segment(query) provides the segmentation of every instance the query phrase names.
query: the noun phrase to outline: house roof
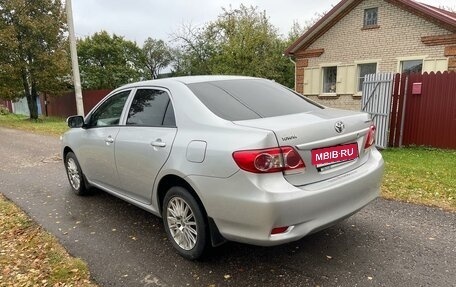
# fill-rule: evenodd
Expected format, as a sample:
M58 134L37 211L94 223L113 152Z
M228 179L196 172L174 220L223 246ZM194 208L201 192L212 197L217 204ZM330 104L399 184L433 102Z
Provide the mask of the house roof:
M363 1L361 0L342 0L327 13L317 22L292 44L289 46L285 52L286 55L293 55L302 47L306 48L326 32L353 9ZM446 10L422 3L411 0L383 0L385 1L436 24L437 25L451 32L456 33L456 13L451 12Z

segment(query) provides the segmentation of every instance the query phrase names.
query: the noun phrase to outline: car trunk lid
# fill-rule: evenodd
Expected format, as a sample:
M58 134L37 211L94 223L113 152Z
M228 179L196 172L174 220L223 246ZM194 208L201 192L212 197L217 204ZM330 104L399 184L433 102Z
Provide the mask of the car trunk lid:
M285 179L295 186L300 186L328 179L353 170L366 162L368 155L364 147L371 123L369 116L365 113L326 108L312 112L265 118L240 121L235 121L234 124L268 130L274 132L279 146L293 146L301 157L306 165L305 169L298 172L284 173ZM336 161L341 159L345 161L332 162L331 155L336 152L345 153L348 157L336 157Z

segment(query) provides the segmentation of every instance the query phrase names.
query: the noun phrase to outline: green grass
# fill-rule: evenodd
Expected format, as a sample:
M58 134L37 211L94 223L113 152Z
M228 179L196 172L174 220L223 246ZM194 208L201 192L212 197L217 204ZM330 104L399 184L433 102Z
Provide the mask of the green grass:
M65 119L53 117L41 117L36 121L31 120L26 116L13 114L1 115L0 113L0 126L3 127L11 128L29 131L41 134L58 136L64 133L68 128Z
M439 207L447 210L456 211L456 150L443 150L431 148L415 147L417 148L388 149L382 152L386 165L385 174L382 189L382 196L386 198L415 203Z

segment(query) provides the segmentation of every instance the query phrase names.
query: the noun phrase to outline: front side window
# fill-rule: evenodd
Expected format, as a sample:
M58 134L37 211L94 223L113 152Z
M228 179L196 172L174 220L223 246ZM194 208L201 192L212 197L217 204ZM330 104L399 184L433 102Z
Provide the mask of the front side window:
M333 66L335 67L324 67L323 70L323 93L336 93L337 70L337 67Z
M90 117L88 126L92 127L109 126L118 125L120 120L121 115L126 101L130 93L130 90L126 90L114 95L109 98L104 102L94 111Z
M410 60L406 61L402 61L401 64L401 72L409 74L410 73L420 73L422 72L423 62L422 60Z
M358 67L358 92L361 92L362 90L363 85L365 76L369 74L373 74L376 73L377 69L377 63L367 63L365 64L359 64Z
M175 126L174 111L167 92L161 90L149 89L138 89L136 92L129 110L127 121L126 125L141 126L151 126L155 127L162 126Z
M370 8L364 10L364 27L368 27L377 26L378 24L378 8Z

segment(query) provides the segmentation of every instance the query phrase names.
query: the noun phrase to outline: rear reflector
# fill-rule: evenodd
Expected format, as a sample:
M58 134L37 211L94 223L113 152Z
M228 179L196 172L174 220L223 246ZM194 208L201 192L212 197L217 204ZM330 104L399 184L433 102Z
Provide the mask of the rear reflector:
M272 229L271 234L272 235L284 233L288 230L289 227L287 226L283 227L277 227Z
M262 149L256 150L249 150L237 151L233 153L233 158L239 167L244 170L255 173L261 173L284 172L302 169L306 166L299 154L291 146L287 146L279 148Z

